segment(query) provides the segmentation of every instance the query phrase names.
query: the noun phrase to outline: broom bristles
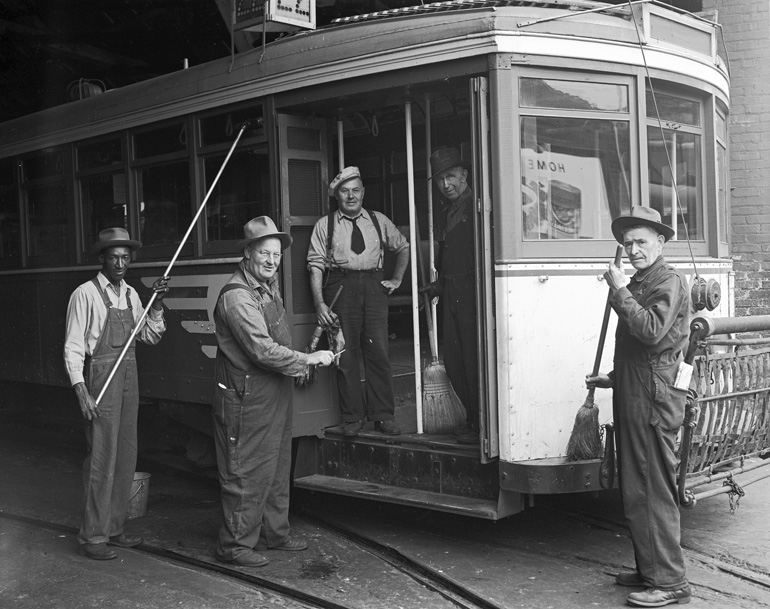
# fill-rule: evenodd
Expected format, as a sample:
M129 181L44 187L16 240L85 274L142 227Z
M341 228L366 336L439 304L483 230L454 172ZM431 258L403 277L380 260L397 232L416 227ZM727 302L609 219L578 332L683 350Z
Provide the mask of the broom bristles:
M453 388L443 365L434 359L423 371L423 429L425 433L436 434L449 433L466 422L466 412L464 407Z
M566 456L568 461L574 461L601 458L603 453L598 416L599 412L594 403L593 396L589 393L588 397L577 413L571 435L568 443Z

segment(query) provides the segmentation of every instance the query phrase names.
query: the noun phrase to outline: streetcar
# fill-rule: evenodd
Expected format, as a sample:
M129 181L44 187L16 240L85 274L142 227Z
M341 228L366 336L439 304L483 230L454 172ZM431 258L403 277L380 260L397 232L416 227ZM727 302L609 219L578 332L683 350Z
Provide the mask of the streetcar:
M541 494L599 491L599 458L567 462L565 452L595 353L608 289L601 276L616 249L610 221L635 205L653 206L677 232L665 254L691 281L695 314L724 318L733 315L734 287L730 254L728 146L729 76L718 51L716 24L656 2L454 0L365 14L284 36L259 48L0 124L0 302L5 315L0 361L3 395L21 397L39 387L67 389L62 357L65 312L70 293L100 268L88 251L102 228L124 225L141 243L127 281L145 298L179 244L204 196L211 195L173 269L165 304L168 330L158 347L138 347L142 412L155 413L155 434L173 455L193 469L211 466L211 412L215 342L213 312L218 293L242 256L235 246L248 219L267 214L294 239L281 268L282 290L296 349L304 351L317 322L305 263L312 227L335 204L326 194L330 180L346 164L359 167L366 190L365 208L383 212L409 237L425 271L433 276L443 228L439 194L429 181L429 154L440 147L455 147L469 163L475 206L475 241L467 251L476 260L477 331L479 350L481 444L460 446L450 434L426 434L422 424L422 369L430 358L427 329L417 296L419 273L409 272L389 303L390 350L401 436L386 437L367 428L356 439L342 437L334 373L322 369L312 384L294 388L295 486L496 519L523 511ZM611 420L610 392L596 396L602 424ZM611 370L613 319L601 368ZM226 161L240 125L251 123Z

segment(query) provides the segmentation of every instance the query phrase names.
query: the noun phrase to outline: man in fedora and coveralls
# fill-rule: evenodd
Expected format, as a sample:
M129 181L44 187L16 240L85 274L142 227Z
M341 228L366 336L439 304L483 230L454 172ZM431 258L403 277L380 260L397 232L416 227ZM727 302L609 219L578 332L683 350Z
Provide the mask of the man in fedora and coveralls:
M215 554L220 561L247 567L262 567L269 561L256 551L269 550L301 551L308 547L305 541L291 537L288 518L292 431L293 377L304 375L308 365L329 366L335 358L331 351L319 351L308 354L291 349L292 338L279 289L277 273L283 253L292 243L291 235L278 231L271 218L263 216L252 219L244 227L244 239L237 245L244 255L238 267L220 293L214 311L218 349L215 364L215 382L213 410L215 440L223 515Z
M586 377L588 387L612 388L619 479L624 511L635 553L636 571L616 575L616 583L625 586L637 586L645 590L629 594L626 601L632 606L653 607L689 602L691 593L686 577L683 554L680 544L680 518L676 478L677 463L675 444L678 431L683 422L689 374L683 382L677 380L689 338L690 299L687 280L662 257L663 244L673 237L674 229L661 223L660 214L652 208L639 206L612 222L613 235L623 246L636 273L629 280L622 269L611 263L604 275L610 289L610 304L618 315L613 372Z
M476 264L474 245L473 195L468 183L468 166L456 148L442 148L433 152L430 158L431 178L437 186L446 204L446 234L441 256L441 268L437 280L421 288L420 292L427 293L430 298L442 297L443 311L444 364L451 383L466 411L466 424L453 431L458 443L469 444L479 444L479 394L476 294L475 282Z
M91 559L102 560L114 559L118 555L107 546L133 547L142 543L142 538L125 533L124 526L137 458L137 420L139 396L134 343L130 346L98 405L95 398L99 395L122 350L144 310L138 295L125 283L125 276L131 262L132 252L142 246L140 242L132 240L125 229L119 227L102 230L91 251L97 254L102 267L96 277L78 287L71 295L67 312L64 352L65 366L85 420L88 451L83 470L84 494L84 519L78 535L79 553ZM159 277L152 286L157 296L142 326L135 338L150 345L158 344L166 328L163 313L162 300L167 290L168 277Z
M409 244L393 223L382 213L362 209L365 190L357 167L350 166L343 169L330 183L328 194L338 200L339 209L318 220L312 233L307 259L318 324L328 327L339 317L346 348L339 361L338 382L344 436L356 436L364 426L366 418L373 422L376 430L387 435L399 435L401 431L394 419L395 405L391 365L388 356L388 295L400 286L409 261ZM385 248L397 255L393 276L387 279L383 275L383 261ZM326 303L330 302L340 285L344 287L332 313ZM362 360L365 371L365 390L362 396L360 366Z

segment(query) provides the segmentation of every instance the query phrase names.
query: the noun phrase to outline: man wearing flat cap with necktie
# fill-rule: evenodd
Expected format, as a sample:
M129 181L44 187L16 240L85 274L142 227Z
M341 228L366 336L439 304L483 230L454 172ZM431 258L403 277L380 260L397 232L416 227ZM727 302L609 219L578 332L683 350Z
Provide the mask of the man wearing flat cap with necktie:
M85 420L88 452L83 471L85 505L83 522L78 535L79 554L95 560L108 560L116 558L117 554L107 546L133 547L142 543L142 538L128 534L123 529L134 475L137 455L137 420L139 396L134 344L128 350L98 405L95 398L101 391L136 323L142 316L144 310L137 294L124 281L133 253L142 243L131 239L126 229L118 227L102 230L91 251L97 254L102 267L96 277L78 287L71 296L67 312L64 354L65 365ZM161 301L167 291L168 277L159 277L152 286L157 295L151 309L136 336L138 340L151 345L158 344L166 328Z
M246 567L261 567L268 564L268 559L257 551L267 550L300 551L307 549L307 542L291 537L288 517L291 461L293 399L293 377L304 375L308 365L329 366L335 357L331 351L321 350L309 354L293 350L291 333L279 289L277 273L284 252L292 244L292 236L278 231L271 217L261 216L253 219L244 226L244 238L237 246L244 253L237 269L220 292L214 311L218 349L215 364L215 384L213 409L214 431L223 515L215 553L220 561Z
M409 260L409 244L393 223L383 213L362 209L365 190L358 168L350 166L343 169L332 181L329 187L329 196L337 199L339 209L318 220L313 231L307 257L312 292L319 325L330 326L338 316L347 346L339 361L338 382L344 436L355 436L361 431L367 419L373 421L376 430L388 435L399 435L400 430L394 419L395 404L391 367L388 355L388 295L400 286ZM385 248L397 255L392 278L383 278L383 261ZM341 284L343 288L332 313L328 304ZM360 367L363 362L366 385L362 393Z
M645 588L628 594L627 601L631 606L654 607L690 602L691 592L686 577L683 553L680 544L680 518L676 477L677 466L676 438L683 421L689 380L677 382L679 370L687 367L683 360L689 337L690 301L688 283L682 274L668 264L662 254L664 244L674 236L674 230L661 222L660 214L651 207L635 206L630 214L616 218L611 225L613 235L623 246L636 273L629 280L622 269L611 263L604 275L610 289L610 304L619 317L615 340L614 369L608 374L586 377L588 387L613 388L613 413L617 451L619 480L624 512L634 548L636 571L616 575L618 585Z

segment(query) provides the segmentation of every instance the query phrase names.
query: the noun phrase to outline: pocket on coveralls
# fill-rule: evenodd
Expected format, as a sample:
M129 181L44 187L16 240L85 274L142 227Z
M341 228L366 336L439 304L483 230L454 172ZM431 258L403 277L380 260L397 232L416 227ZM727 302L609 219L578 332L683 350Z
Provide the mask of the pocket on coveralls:
M687 392L673 386L673 379L667 379L668 374L653 370L653 380L655 385L653 410L654 414L652 424L669 431L676 431L683 424Z
M237 446L240 434L241 410L241 398L235 389L226 388L216 385L213 403L213 413L217 422L226 433L228 449L231 450Z

